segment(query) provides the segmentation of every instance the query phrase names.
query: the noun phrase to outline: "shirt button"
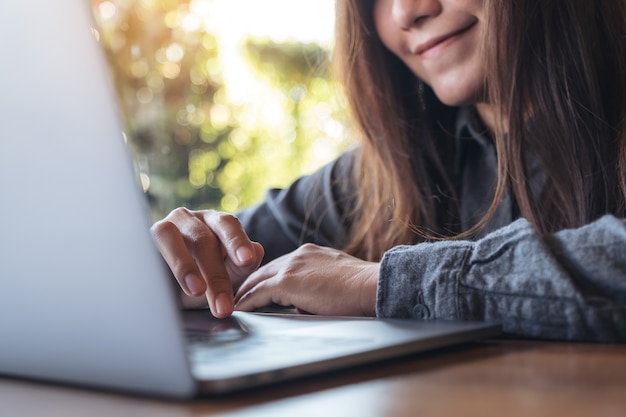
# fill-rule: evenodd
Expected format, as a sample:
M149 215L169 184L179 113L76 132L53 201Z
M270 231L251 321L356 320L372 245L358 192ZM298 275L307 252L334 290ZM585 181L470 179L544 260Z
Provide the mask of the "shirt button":
M415 318L427 319L430 318L430 312L427 306L422 304L416 304L413 310Z

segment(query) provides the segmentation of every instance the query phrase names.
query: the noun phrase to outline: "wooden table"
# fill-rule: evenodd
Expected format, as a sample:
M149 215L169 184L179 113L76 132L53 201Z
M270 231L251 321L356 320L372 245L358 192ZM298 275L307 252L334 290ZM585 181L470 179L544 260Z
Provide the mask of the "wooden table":
M22 417L39 416L173 417L194 416L334 416L461 416L466 417L565 416L626 417L626 345L602 345L503 340L488 340L395 360L224 397L199 399L191 402L173 402L0 378L0 416Z

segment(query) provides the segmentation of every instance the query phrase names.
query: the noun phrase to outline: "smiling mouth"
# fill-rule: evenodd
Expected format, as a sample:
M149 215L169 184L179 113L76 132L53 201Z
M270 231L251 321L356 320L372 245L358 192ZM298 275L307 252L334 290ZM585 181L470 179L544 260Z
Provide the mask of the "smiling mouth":
M419 45L414 49L413 53L420 56L438 47L452 42L461 35L468 31L476 25L476 20L469 25L457 31L435 38L431 39L424 43Z

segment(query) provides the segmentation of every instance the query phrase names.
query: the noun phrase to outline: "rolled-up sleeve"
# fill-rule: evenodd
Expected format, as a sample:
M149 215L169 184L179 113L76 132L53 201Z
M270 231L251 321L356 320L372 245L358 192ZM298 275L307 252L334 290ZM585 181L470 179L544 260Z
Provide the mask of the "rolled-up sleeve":
M527 337L610 342L626 341L626 221L610 216L606 216L579 229L564 230L549 236L538 236L528 222L522 219L492 233L477 241L448 241L396 247L385 254L381 262L377 298L377 315L381 317L405 317L425 319L502 321L504 333Z

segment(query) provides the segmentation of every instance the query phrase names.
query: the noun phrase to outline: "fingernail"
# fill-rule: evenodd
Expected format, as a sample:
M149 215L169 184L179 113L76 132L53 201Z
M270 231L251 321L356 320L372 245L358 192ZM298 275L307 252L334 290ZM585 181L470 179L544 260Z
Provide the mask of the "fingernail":
M186 275L184 280L188 290L192 295L200 295L205 291L205 287L204 283L197 275L193 274Z
M244 263L245 263L252 259L254 255L252 251L247 247L240 247L236 252L239 262Z
M230 315L232 311L233 307L232 302L229 296L225 293L221 293L217 295L215 302L216 310L217 315L222 316Z

